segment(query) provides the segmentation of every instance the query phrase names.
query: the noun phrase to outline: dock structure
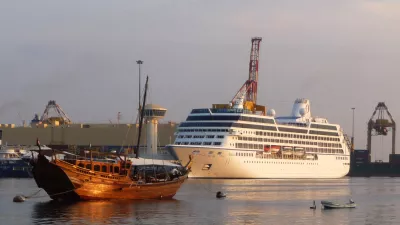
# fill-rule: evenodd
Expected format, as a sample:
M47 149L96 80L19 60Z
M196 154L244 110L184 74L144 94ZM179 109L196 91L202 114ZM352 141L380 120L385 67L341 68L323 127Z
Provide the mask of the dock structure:
M35 114L29 125L17 126L14 124L0 124L0 134L4 144L13 145L35 145L37 137L43 144L56 149L84 148L89 146L103 150L108 151L125 149L125 151L131 151L136 144L139 126L138 122L130 124L125 124L119 123L120 111L118 115L117 123L100 123L96 124L92 123L74 123L67 114L55 100L50 100L46 106L41 116ZM149 104L145 108L147 121L148 125L143 127L142 132L149 134L146 136L142 136L140 143L144 143L139 149L145 151L146 147L146 143L152 143L153 154L157 154L165 145L172 144L175 139L174 134L179 124L171 122L165 123L159 123L159 119L163 118L167 109L157 106L159 105Z
M20 127L7 125L7 126L2 125L0 129L3 139L3 144L14 145L34 145L37 138L39 138L42 144L58 148L67 148L70 146L89 146L90 144L94 147L99 146L106 147L119 147L123 146L128 147L132 147L136 141L138 128L138 124L80 124L54 125L41 124L43 125L32 127ZM178 124L170 122L158 124L158 146L162 147L175 141L174 134ZM142 135L141 143L147 143L147 137ZM143 132L146 132L146 126L143 127Z
M369 177L373 176L388 177L400 177L400 154L396 154L395 148L396 130L396 124L388 108L384 102L379 102L374 111L368 123L367 136L367 150L354 150L351 154L351 165L350 169L349 176L356 177ZM392 134L392 146L391 153L389 156L389 162L384 162L381 160L376 160L373 163L371 159L372 145L372 136L387 136L390 131Z

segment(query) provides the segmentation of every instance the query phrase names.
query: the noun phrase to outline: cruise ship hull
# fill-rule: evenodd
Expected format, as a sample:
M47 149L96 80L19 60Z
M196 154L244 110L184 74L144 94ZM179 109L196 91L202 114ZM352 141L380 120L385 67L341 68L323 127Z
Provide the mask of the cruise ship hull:
M183 164L187 163L189 155L193 155L193 159L191 171L189 178L225 178L248 179L318 179L341 178L348 174L350 166L350 162L349 157L338 157L338 155L328 154L318 154L316 159L284 159L280 158L276 159L268 158L256 157L254 151L242 151L234 149L219 148L170 145L168 147L171 151ZM237 156L237 153L243 153L245 152L254 152L253 156Z

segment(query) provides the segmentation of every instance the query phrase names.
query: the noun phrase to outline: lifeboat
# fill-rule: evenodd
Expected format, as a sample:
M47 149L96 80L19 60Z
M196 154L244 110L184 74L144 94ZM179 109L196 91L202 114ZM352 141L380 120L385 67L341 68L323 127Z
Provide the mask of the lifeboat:
M310 160L315 159L315 156L313 155L306 155L306 159L312 159Z
M299 156L303 156L305 153L304 148L299 147L295 147L294 150L294 155Z
M284 148L283 146L282 153L284 155L292 155L293 153L293 147L285 146Z
M272 153L276 153L280 151L280 146L271 146L265 145L264 148L264 152Z

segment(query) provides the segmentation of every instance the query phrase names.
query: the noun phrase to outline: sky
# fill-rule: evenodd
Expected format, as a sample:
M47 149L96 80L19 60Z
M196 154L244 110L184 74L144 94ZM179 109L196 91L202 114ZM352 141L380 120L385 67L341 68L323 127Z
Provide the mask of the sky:
M138 101L138 67L136 60L143 60L142 71L142 82L149 75L148 102L158 104L168 109L164 122L171 121L179 122L184 120L192 108L210 107L214 103L228 103L247 78L251 37L258 36L263 38L260 49L258 103L274 109L278 115L288 115L296 98L310 98L313 115L327 118L332 123L340 124L349 136L352 131L352 107L355 107L355 144L358 149L366 149L367 123L379 101L385 101L395 120L400 117L400 107L398 103L400 74L400 0L334 0L274 1L270 0L250 1L226 0L215 1L183 0L138 1L128 0L111 1L105 0L65 1L38 0L34 1L3 1L0 10L0 122L20 124L22 120L30 121L35 113L41 114L49 100L55 100L74 122L116 122L118 112L122 112L122 121L129 123L136 117ZM390 137L373 137L373 149L383 149L372 154L375 159L387 159L390 148Z

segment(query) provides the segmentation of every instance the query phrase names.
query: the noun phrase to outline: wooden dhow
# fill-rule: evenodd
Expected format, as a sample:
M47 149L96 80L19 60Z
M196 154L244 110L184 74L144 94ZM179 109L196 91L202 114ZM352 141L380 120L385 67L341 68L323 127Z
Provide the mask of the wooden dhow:
M107 153L94 156L90 150L90 158L81 158L76 155L70 153L53 150L47 152L41 149L39 141L37 140L38 150L32 150L32 159L30 162L33 168L32 172L38 187L43 188L52 199L68 201L73 200L118 199L138 200L145 199L169 199L173 197L187 178L191 163L191 159L185 166L162 161L155 164L156 160L146 159L142 159L138 157L138 148L135 148L136 158L130 158L126 155ZM137 146L140 146L140 142L141 126L143 122L143 110L141 110L139 129L138 142ZM145 104L148 78L147 77L143 102L143 106ZM146 161L151 163L146 165Z
M52 199L63 200L83 200L106 199L129 199L133 200L144 199L167 199L173 197L187 178L189 165L184 167L172 164L135 164L136 159L128 160L84 159L72 159L66 155L64 159L56 159L55 154L66 152L54 152L49 160L45 153L39 150L37 155L31 162L33 167L32 172L35 180L39 188L43 188Z

